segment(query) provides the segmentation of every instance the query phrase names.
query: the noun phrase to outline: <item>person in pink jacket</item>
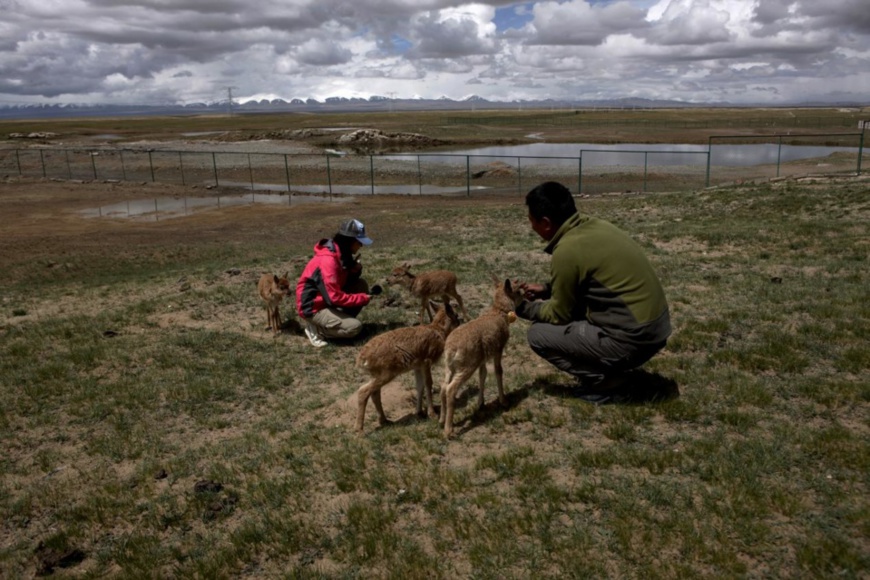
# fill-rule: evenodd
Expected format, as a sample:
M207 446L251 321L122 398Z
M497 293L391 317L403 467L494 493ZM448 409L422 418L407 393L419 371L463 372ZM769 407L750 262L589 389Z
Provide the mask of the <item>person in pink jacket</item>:
M363 307L370 303L371 295L367 282L361 277L362 267L357 254L362 247L372 244L372 240L367 236L364 224L355 218L341 222L338 232L331 238L321 239L314 247L314 255L303 270L296 287L297 312L302 319L305 332L312 345L319 348L325 346L328 338L351 338L357 336L362 328L361 322L356 318Z

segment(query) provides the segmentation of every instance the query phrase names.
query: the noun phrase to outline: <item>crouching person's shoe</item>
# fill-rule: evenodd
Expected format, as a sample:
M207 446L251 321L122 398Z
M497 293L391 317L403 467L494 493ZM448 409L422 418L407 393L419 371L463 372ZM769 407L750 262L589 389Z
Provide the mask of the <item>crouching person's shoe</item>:
M304 331L312 346L319 348L326 346L328 343L320 334L314 325L306 321Z
M624 373L615 373L617 374L608 375L596 380L581 380L577 390L576 396L585 401L598 405L618 403L624 402L628 399L626 390L630 383L630 378Z

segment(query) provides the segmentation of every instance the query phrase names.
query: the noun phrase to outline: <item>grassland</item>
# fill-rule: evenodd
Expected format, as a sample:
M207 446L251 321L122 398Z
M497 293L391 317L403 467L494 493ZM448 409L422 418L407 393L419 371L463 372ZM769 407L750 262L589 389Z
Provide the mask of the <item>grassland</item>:
M640 241L660 273L671 305L675 331L667 349L644 367L653 382L670 386L670 398L596 407L576 397L570 379L535 358L524 341L525 322L515 322L505 359L508 407L499 407L490 382L485 409L475 412L476 386L461 395L456 439L444 440L436 422L415 418L411 375L384 387L384 407L395 424L380 429L370 410L363 438L354 433L355 391L365 378L352 364L359 346L374 334L415 322L414 302L393 287L362 313L365 334L353 343L311 348L288 306L284 306L285 332L273 338L256 295L256 280L263 271L299 273L317 238L330 235L348 214L364 219L376 243L362 254L368 280L380 283L398 262L457 271L460 290L473 316L487 305L490 274L544 280L549 264L527 222L521 197L458 198L365 196L351 202L226 208L157 222L81 218L75 211L112 200L179 195L180 186L138 183L78 183L12 178L0 182L0 272L0 441L0 577L236 578L866 578L870 572L870 312L868 297L870 181L860 177L796 180L695 191L578 199L581 211L611 220ZM436 367L436 389L445 375Z
M253 114L165 117L161 118L139 117L15 120L0 120L0 140L11 133L54 132L70 138L112 134L123 139L155 139L176 138L180 132L206 134L214 132L231 132L241 137L289 129L308 129L346 127L368 127L390 132L416 132L455 144L513 142L533 142L530 134L544 132L549 142L646 143L706 143L710 134L756 136L790 132L829 133L859 132L858 121L868 119L867 108L678 108L674 109L642 110L611 109L431 111L366 113L305 113Z

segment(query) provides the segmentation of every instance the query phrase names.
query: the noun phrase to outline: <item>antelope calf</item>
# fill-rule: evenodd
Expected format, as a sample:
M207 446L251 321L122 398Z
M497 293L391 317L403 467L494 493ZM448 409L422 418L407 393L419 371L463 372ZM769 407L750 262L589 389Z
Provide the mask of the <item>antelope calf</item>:
M445 437L451 437L453 433L453 418L456 395L459 388L477 371L479 376L478 404L481 409L484 404L484 386L487 374L487 362L492 360L498 389L499 403L506 404L503 386L502 356L510 335L509 324L515 320L514 308L522 301L522 293L511 285L510 280L499 281L493 277L495 285L493 304L477 318L466 323L446 338L444 350L444 356L447 372L444 386L441 390L441 403L439 417L439 422L443 424Z
M410 264L406 263L393 269L392 273L387 278L387 283L391 285L401 285L408 289L412 294L421 300L420 321L421 326L423 322L424 309L428 315L430 321L434 318L431 310L430 299L440 297L445 304L449 303L450 298L456 299L464 317L467 321L468 316L461 297L456 290L457 278L454 273L446 270L436 270L424 272L416 275L410 273Z
M279 304L285 296L289 295L291 291L291 287L287 277L287 272L282 277L272 274L263 274L259 280L258 285L258 291L259 295L264 301L264 305L267 315L267 323L269 327L274 333L279 333L281 326L281 320L279 310Z
M431 368L433 363L441 357L444 347L445 339L459 324L459 319L448 302L438 308L431 324L397 329L376 336L363 346L357 357L356 364L372 377L357 390L358 408L356 426L359 433L364 433L364 419L367 400L371 398L379 415L379 423L384 426L388 421L382 406L380 391L383 386L402 373L413 370L415 374L417 397L416 408L418 416L422 414L422 404L423 390L425 386L429 416L434 417Z

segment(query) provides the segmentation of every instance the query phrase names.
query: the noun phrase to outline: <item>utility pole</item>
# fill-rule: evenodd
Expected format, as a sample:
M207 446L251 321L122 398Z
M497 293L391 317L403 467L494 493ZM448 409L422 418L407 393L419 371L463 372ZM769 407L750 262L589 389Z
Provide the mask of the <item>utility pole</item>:
M228 114L231 118L233 114L233 102L232 89L238 87L232 86L227 86L228 106Z

